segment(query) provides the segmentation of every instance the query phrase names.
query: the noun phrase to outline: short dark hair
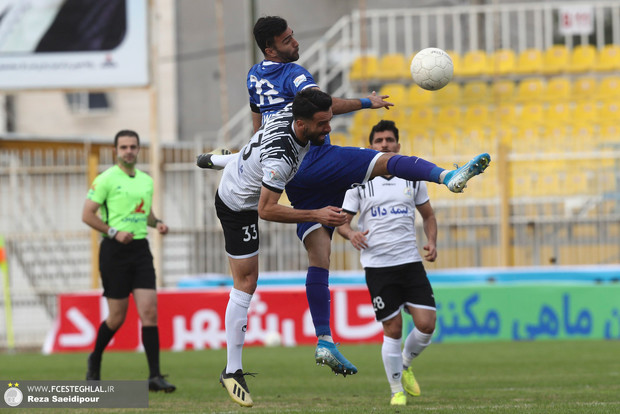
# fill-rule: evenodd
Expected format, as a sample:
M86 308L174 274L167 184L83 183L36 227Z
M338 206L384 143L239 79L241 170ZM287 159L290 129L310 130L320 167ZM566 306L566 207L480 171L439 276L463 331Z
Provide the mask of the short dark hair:
M399 133L394 121L388 120L380 120L377 124L372 127L369 137L369 142L372 146L375 132L392 131L394 134L397 143L399 140Z
M332 99L330 95L316 88L306 88L296 94L292 106L292 111L294 119L312 119L315 113L319 112L328 111L332 105Z
M136 131L130 130L121 130L115 135L114 142L114 148L118 147L117 146L118 141L119 137L124 136L130 137L134 137L136 138L138 142L138 147L140 144L140 140L138 135Z
M266 16L258 19L255 24L253 31L253 33L256 43L264 55L266 48L274 46L274 38L285 32L288 27L287 21L279 16Z

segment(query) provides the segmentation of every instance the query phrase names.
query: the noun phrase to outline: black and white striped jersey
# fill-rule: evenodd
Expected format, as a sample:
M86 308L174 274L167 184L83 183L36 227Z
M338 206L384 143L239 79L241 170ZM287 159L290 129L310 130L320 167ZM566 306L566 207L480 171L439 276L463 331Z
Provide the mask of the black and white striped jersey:
M356 187L347 191L342 207L347 213L356 214L359 210L358 230L363 232L369 230L366 236L368 247L361 251L360 261L363 267L385 267L414 262L423 261L417 249L415 225L415 207L429 201L427 186L425 182L414 182L396 177L387 178L379 176L362 185Z
M218 189L218 193L223 202L234 211L257 210L262 185L275 192L283 192L285 186L293 177L310 147L309 142L305 145L298 141L293 130L293 118L290 105L272 117L262 127L241 150L238 157L233 161L229 162L225 168Z

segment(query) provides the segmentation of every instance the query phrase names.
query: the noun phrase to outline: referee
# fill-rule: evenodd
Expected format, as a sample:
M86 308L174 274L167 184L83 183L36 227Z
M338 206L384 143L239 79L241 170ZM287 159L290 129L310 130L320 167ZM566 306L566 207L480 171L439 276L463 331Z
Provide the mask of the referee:
M168 231L168 226L156 217L151 209L153 193L153 179L135 167L140 146L138 133L130 130L121 130L114 138L114 151L117 163L96 177L88 193L84 206L82 218L83 222L103 234L99 256L99 266L102 283L110 314L99 327L94 350L88 357L87 380L100 380L102 354L111 339L124 322L131 292L134 298L142 326L142 340L149 367L149 390L173 392L176 388L161 375L159 365L159 337L157 323L157 300L155 274L152 257L147 239L147 225L154 228L164 236ZM96 213L101 210L101 219Z

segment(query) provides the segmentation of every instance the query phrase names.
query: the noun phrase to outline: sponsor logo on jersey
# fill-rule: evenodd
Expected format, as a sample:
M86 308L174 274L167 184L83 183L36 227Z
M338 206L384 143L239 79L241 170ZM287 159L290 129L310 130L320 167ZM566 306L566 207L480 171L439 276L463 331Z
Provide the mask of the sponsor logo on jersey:
M306 76L303 74L302 74L295 78L293 84L294 82L295 87L299 87L301 84L307 80Z
M134 211L134 213L141 213L145 214L146 213L144 209L143 210L144 204L144 200L141 199L141 201L136 207Z
M272 169L269 173L269 179L271 180L278 179L279 177L279 175L277 171L273 170Z
M406 187L403 192L404 192L404 195L409 198L413 197L413 188L410 187Z

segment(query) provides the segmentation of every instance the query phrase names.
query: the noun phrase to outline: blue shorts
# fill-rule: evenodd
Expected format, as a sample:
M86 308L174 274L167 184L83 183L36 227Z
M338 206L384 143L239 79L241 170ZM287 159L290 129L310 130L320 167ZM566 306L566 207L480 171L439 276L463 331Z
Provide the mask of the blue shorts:
M318 209L328 206L341 207L347 190L355 184L362 184L369 180L376 161L383 153L371 149L351 147L343 147L325 144L321 146L312 146L304 158L298 171L293 178L286 186L286 194L293 207L297 209ZM303 241L306 235L316 229L321 227L320 223L305 222L297 224L297 236ZM333 227L324 226L331 234L333 233Z

